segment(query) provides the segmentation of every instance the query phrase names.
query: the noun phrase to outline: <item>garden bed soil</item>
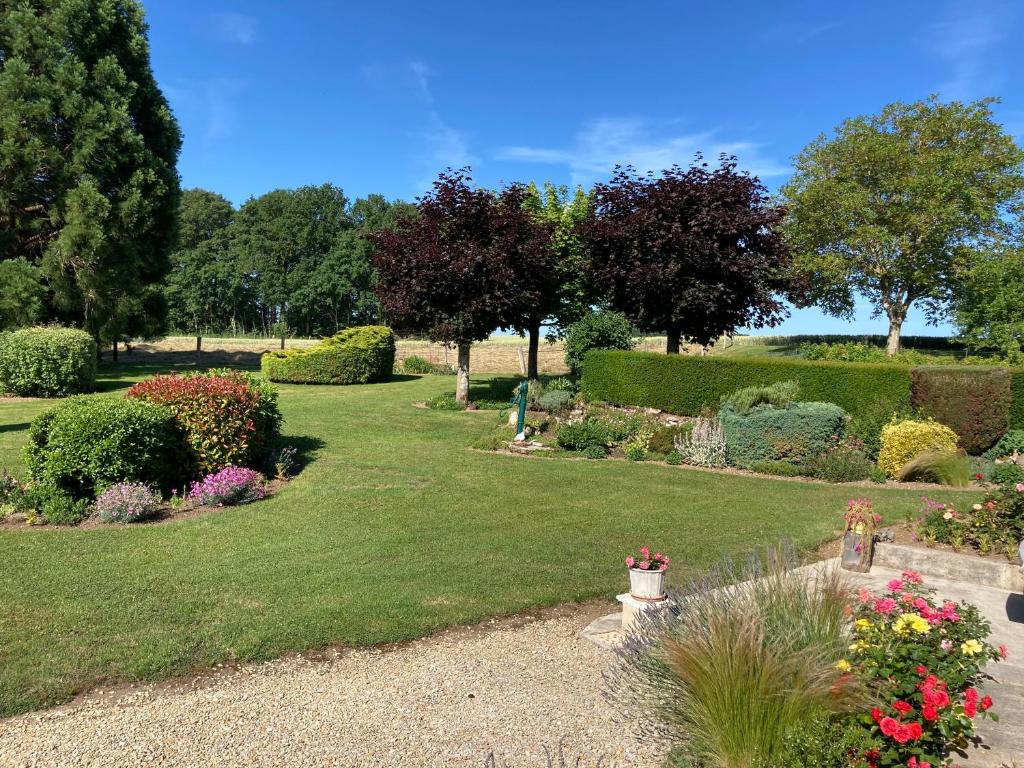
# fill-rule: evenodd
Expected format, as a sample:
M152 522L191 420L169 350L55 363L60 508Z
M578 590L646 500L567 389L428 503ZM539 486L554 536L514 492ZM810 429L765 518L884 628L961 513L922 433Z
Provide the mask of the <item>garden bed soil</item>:
M54 530L92 530L99 529L132 528L176 522L205 516L222 510L226 507L218 506L188 506L175 510L166 502L153 517L134 523L102 523L96 514L92 514L74 526L57 526L44 523L31 525L27 523L25 515L20 513L11 516L0 521L0 530ZM272 497L288 480L275 479L267 482L267 498Z

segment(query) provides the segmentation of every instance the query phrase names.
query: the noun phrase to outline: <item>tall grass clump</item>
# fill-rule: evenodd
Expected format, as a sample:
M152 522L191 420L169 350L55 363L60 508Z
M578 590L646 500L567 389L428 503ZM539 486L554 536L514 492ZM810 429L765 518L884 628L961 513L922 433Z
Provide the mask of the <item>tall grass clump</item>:
M783 407L789 403L796 401L799 395L799 383L793 380L776 382L765 385L758 385L742 388L722 398L722 405L732 405L736 412L742 414L747 413L759 405L766 405L777 408Z
M969 458L965 455L950 451L940 450L932 450L920 454L902 467L896 478L901 482L911 482L915 481L932 482L947 486L958 487L965 487L970 484L972 473L972 466Z
M741 570L725 564L683 591L670 595L669 608L644 615L640 627L629 635L617 651L617 661L606 677L607 695L648 728L671 737L675 765L708 768L749 768L760 765L779 765L789 737L828 713L848 711L865 701L861 687L837 666L850 644L848 590L836 569L808 573L794 572L795 556L782 548L752 560Z

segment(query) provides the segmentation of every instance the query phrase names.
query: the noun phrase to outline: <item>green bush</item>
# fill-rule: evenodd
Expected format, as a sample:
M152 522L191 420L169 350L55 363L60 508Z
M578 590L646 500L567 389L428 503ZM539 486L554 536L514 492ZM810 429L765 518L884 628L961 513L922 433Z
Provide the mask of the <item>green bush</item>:
M593 418L588 418L578 422L564 423L559 426L556 437L557 443L563 448L574 451L582 451L595 446L604 450L610 442L608 431L605 425Z
M665 460L667 464L675 466L680 465L684 462L682 454L675 450L666 455Z
M569 392L574 395L578 390L578 384L569 378L563 377L558 377L548 381L544 387L546 392L559 391Z
M171 409L141 400L75 396L36 417L30 427L26 458L31 479L77 500L90 499L109 486L122 481L134 481L155 485L164 492L183 487L190 468L184 448L184 439Z
M1002 486L1009 486L1024 482L1024 467L1014 463L1006 462L996 465L990 472L989 478L992 483Z
M360 384L389 380L394 367L395 345L393 332L385 326L362 326L343 330L312 348L300 350L283 350L265 353L261 361L262 371L267 378L275 382L321 384Z
M676 451L675 444L677 437L681 437L687 435L693 430L694 426L692 422L685 422L677 425L660 427L654 431L648 442L648 450L659 455L666 456Z
M807 468L789 461L777 460L769 460L756 462L750 466L751 470L760 474L789 477L805 476L808 472Z
M538 406L543 410L552 414L559 415L567 413L571 408L575 400L575 396L570 392L559 390L545 391L538 399Z
M785 460L804 464L811 458L825 452L837 437L842 437L847 414L835 404L818 402L790 403L782 408L759 406L744 414L738 412L729 404L720 409L719 416L725 436L728 462L737 466L749 467L758 462L769 460Z
M413 355L406 358L402 364L402 372L409 374L415 374L454 375L455 372L451 365L440 363L433 363L419 356Z
M959 437L961 447L969 454L977 455L992 447L1008 430L1011 401L1011 376L1008 370L1000 368L919 367L911 370L911 404L922 414L950 427Z
M984 456L989 459L997 459L1011 456L1015 452L1024 456L1024 430L1018 429L1008 431L992 448L985 452Z
M846 430L848 436L859 441L866 456L873 461L877 461L881 446L881 433L884 427L894 421L913 419L914 414L907 401L895 404L884 398L879 398L871 403L860 412L852 415Z
M859 441L837 441L823 453L813 457L809 463L810 474L817 478L833 483L842 483L866 480L876 477L878 468L859 446Z
M807 400L834 403L853 415L876 406L876 401L883 401L891 411L903 408L909 401L910 377L906 366L792 360L773 358L729 358L614 351L593 351L588 356L581 384L581 393L585 399L623 405L654 407L680 415L698 415L703 408L718 406L724 396L741 388L791 380L799 384L801 397Z
M627 460L637 462L646 460L647 456L647 449L643 441L636 440L632 440L625 445L624 450L624 454Z
M581 453L584 458L591 459L604 459L607 455L607 451L605 447L601 445L590 445L582 450Z
M42 484L34 487L28 494L28 501L43 520L52 525L74 525L85 519L89 513L89 502L85 499L76 499L61 490L49 485Z
M1024 429L1024 369L1017 368L1011 371L1011 403L1009 423L1010 429Z
M429 398L426 402L427 407L435 410L456 411L461 411L465 410L465 405L457 400L455 395L451 393L445 393Z
M586 355L593 350L631 350L634 345L634 329L628 319L622 314L611 311L598 311L587 315L569 327L565 342L565 362L574 375L580 375Z
M90 335L81 330L57 327L34 327L0 334L0 393L6 392L20 396L62 397L74 394L91 392L95 389L97 350L95 342Z
M748 412L758 405L767 405L778 408L786 405L797 400L799 395L799 384L795 381L772 382L767 385L757 385L743 388L723 397L722 404L729 404L739 413L743 414Z

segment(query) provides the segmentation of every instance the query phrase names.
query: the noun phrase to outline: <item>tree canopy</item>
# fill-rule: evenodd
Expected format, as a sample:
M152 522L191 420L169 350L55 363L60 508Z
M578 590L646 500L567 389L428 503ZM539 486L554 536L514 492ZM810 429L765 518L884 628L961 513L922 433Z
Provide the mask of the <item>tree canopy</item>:
M456 396L463 402L468 400L469 349L472 342L485 339L498 327L513 328L524 318L524 308L541 300L536 282L520 280L519 271L544 261L550 252L550 227L526 210L527 188L516 183L496 192L472 187L468 169L442 173L430 192L418 201L416 216L403 216L393 228L377 230L371 237L377 248L371 260L378 273L377 294L389 320L396 328L425 333L434 341L456 345L459 350L459 373Z
M595 293L624 314L641 330L667 333L667 352L678 352L682 337L704 346L739 327L772 325L783 317L785 310L779 295L787 286L788 254L778 230L784 212L770 203L765 187L754 177L737 172L735 158L723 157L714 170L699 160L687 170L675 166L659 175L637 176L631 168L618 168L611 181L594 186L594 204L583 229L590 258L591 282Z
M889 104L879 114L848 119L837 128L833 137L819 136L796 157L793 178L781 190L788 210L785 231L794 253L795 279L802 285L801 304L816 304L832 315L852 318L858 293L869 300L876 315L885 314L890 321L889 353L898 352L901 326L912 306L920 303L933 321L941 317L958 282L970 269L975 254L986 249L1006 226L1008 212L1020 199L1024 185L1024 154L992 116L993 98L969 103L941 103L934 96L922 102Z
M152 75L143 9L135 0L38 0L4 4L0 10L0 187L0 260L23 258L40 269L47 289L47 316L81 323L101 340L115 340L122 335L156 333L162 324L162 302L155 286L167 271L175 236L179 186L176 165L181 139L178 126Z

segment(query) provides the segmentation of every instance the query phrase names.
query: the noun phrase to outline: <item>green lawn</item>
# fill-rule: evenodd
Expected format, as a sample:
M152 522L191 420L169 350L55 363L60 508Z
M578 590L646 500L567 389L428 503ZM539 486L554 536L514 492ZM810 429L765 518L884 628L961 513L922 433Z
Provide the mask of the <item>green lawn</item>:
M833 533L851 489L705 473L664 466L613 461L533 460L474 452L467 447L495 423L495 413L433 412L411 404L453 387L453 378L429 377L354 387L283 387L281 402L288 436L299 438L315 459L273 499L177 523L106 530L44 529L0 532L0 715L53 704L101 682L161 678L231 659L264 659L289 651L339 644L374 644L420 636L444 626L541 605L616 594L626 584L622 561L625 552L647 541L672 555L674 577L789 536L800 546L811 546ZM0 403L0 465L21 471L20 451L29 420L48 404L22 401ZM920 492L857 489L890 518L917 507ZM105 378L106 391L116 393L141 373Z

